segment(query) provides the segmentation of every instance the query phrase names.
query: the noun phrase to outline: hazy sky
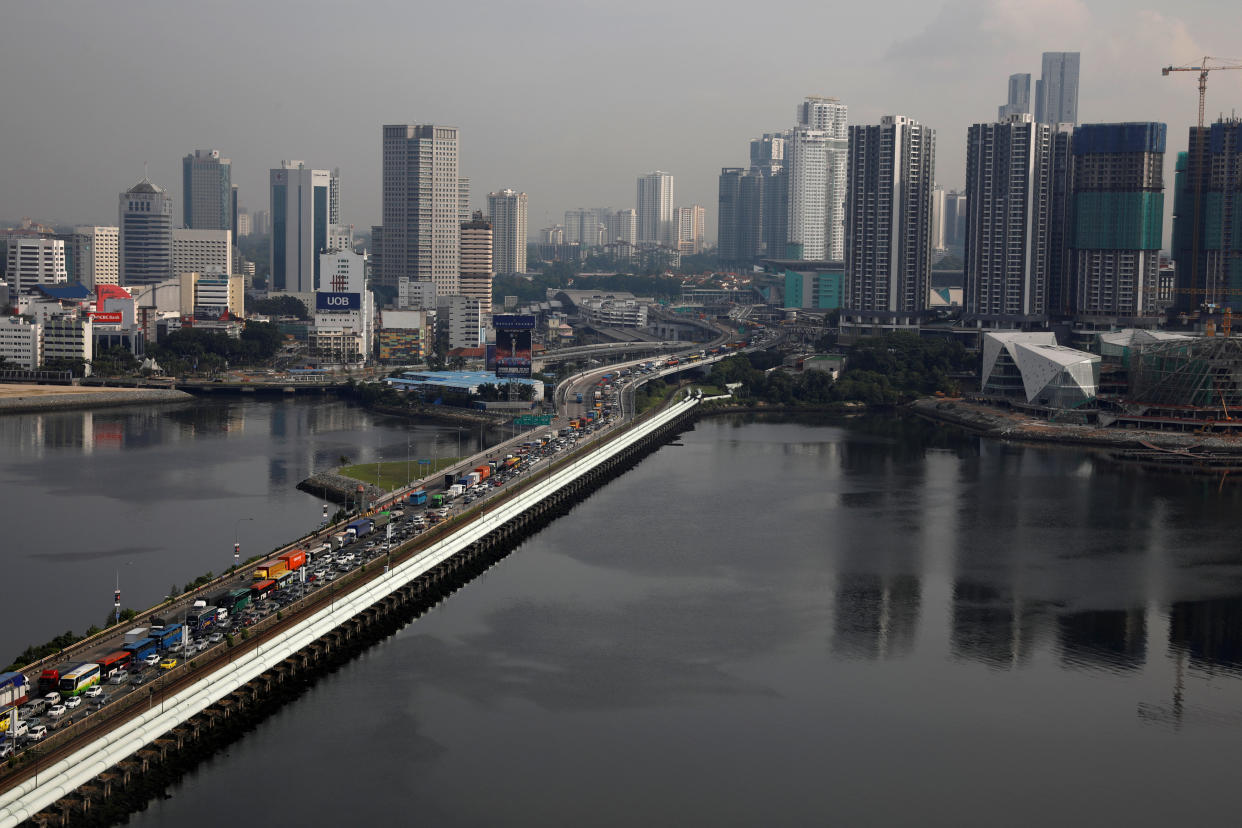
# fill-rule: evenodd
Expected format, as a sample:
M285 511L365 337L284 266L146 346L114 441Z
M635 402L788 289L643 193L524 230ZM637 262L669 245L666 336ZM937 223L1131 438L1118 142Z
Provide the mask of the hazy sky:
M1195 76L1161 77L1159 67L1242 50L1242 18L1225 0L903 0L891 2L572 0L425 2L36 2L6 4L0 37L0 221L29 216L46 222L116 224L118 193L142 178L144 160L153 181L173 193L178 223L181 217L180 158L195 148L217 148L230 158L243 207L267 210L267 170L283 159L300 159L317 168L341 168L344 221L366 228L379 220L380 128L383 123L445 123L462 129L461 174L472 179L472 206L483 208L487 192L510 186L528 193L530 230L562 221L564 209L580 206L634 207L636 176L657 168L676 175L676 204L707 206L709 237L714 239L719 168L747 163L749 138L793 125L795 105L807 94L835 95L849 105L851 123L869 123L888 113L906 114L937 129L937 179L948 188L962 186L967 125L994 119L1011 72L1039 73L1041 51L1082 51L1079 121L1160 120L1170 125L1170 164L1197 112ZM1242 109L1242 71L1214 73L1209 82L1208 113Z

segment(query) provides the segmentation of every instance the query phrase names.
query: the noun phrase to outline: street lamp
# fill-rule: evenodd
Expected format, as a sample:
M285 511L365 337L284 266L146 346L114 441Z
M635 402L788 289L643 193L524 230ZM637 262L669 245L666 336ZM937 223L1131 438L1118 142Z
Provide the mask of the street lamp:
M235 523L234 562L234 568L240 567L240 552L239 531L240 523L244 521L253 521L254 517L243 517L237 519Z

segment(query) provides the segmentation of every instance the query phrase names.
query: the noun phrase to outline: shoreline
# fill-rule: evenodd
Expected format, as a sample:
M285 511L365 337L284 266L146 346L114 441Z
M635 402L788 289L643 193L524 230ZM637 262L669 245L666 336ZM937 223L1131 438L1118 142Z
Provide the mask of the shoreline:
M106 388L68 386L18 385L4 384L0 386L0 415L32 413L54 411L85 410L136 405L169 404L189 402L194 399L193 395L182 391L166 389Z
M1242 437L1220 434L1198 434L1182 432L1103 428L1098 426L1051 422L1020 413L957 399L921 398L906 407L917 416L957 426L981 435L1004 440L1081 446L1122 451L1148 451L1165 449L1174 452L1183 453L1192 448L1237 456L1242 463Z

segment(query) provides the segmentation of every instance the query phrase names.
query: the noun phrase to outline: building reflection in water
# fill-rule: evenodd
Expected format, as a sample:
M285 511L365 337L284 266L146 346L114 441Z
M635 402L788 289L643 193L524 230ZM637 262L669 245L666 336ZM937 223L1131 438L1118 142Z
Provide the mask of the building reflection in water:
M1062 614L1057 618L1057 633L1062 665L1067 666L1092 666L1128 670L1141 668L1145 662L1147 651L1145 609L1137 608L1129 610L1090 611Z
M879 659L904 656L913 651L921 605L921 591L919 579L913 575L883 575L872 573L840 575L836 594L832 651L835 655L852 658Z
M1171 649L1184 651L1189 655L1191 667L1207 670L1219 670L1242 671L1242 596L1173 603L1169 617L1169 636Z

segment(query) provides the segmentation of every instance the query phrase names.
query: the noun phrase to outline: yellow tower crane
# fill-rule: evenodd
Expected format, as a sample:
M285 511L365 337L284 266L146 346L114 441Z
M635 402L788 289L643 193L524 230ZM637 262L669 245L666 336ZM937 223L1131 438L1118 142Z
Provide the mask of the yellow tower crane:
M1188 287L1178 292L1188 292L1193 295L1204 294L1204 303L1210 306L1217 305L1217 294L1223 290L1217 286L1199 288L1199 264L1200 216L1203 180L1203 155L1206 143L1205 137L1200 132L1196 142L1196 164L1194 210L1192 235L1191 272ZM1211 71L1226 70L1242 70L1242 60L1204 56L1199 66L1167 66L1162 68L1162 75L1167 76L1174 72L1198 72L1198 126L1201 131L1205 124L1205 100L1208 76Z

